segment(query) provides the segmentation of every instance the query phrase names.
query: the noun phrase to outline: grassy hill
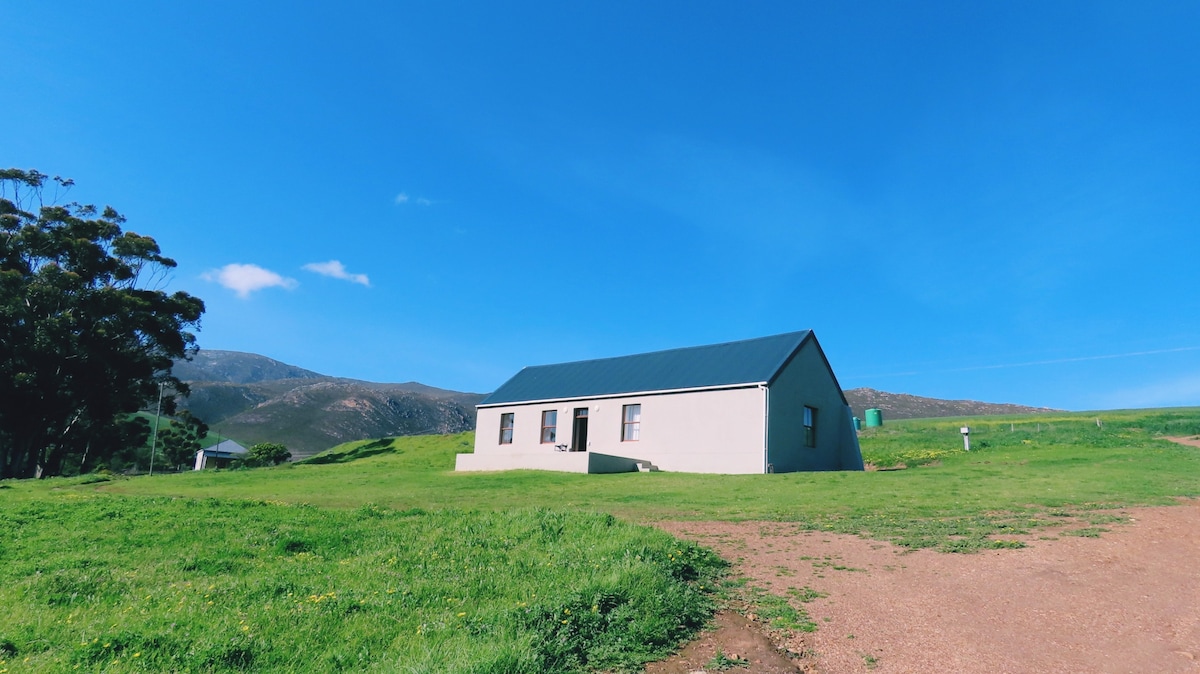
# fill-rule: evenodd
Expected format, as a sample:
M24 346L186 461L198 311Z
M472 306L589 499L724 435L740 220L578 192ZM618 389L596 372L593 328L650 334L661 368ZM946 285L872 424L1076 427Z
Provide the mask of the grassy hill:
M362 441L338 446L306 462L265 469L126 478L102 476L0 483L0 525L11 534L0 542L0 667L14 671L320 671L559 672L628 670L657 657L698 626L712 608L721 563L705 550L632 523L660 519L764 519L794 521L805 527L958 552L1022 545L1015 536L1072 520L1076 535L1102 535L1117 507L1200 497L1200 451L1162 438L1200 435L1200 409L1187 409L893 422L861 438L866 460L891 471L730 476L665 473L582 475L529 471L453 474L454 455L472 447L472 433ZM975 452L962 451L960 425L972 427Z

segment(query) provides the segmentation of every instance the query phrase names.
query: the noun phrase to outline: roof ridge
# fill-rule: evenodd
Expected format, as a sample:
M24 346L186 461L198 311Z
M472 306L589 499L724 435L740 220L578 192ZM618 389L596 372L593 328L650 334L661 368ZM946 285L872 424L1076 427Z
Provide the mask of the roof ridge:
M484 406L513 402L573 398L639 392L661 391L769 382L812 335L811 329L734 341L699 345L609 357L525 367L478 404Z
M729 346L751 342L781 338L787 336L813 332L806 328L805 330L794 331L759 337L708 344L704 344L628 354L570 361L523 366L521 370L533 368L554 367L564 365L572 365L610 360L616 360L642 356L647 356L702 349Z

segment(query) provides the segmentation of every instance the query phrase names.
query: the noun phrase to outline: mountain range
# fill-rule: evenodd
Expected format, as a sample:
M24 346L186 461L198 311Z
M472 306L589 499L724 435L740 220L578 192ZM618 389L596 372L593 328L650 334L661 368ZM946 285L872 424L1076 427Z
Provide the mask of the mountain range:
M280 442L287 446L295 458L302 458L346 441L387 436L461 432L475 429L475 405L484 395L443 390L415 382L384 384L327 376L255 354L204 349L191 360L177 363L172 371L191 387L191 395L178 404L205 421L213 432L243 443Z
M187 409L207 423L211 432L246 443L277 442L285 444L296 458L302 458L347 441L389 436L460 432L475 429L475 406L486 394L455 392L414 382L387 384L328 376L252 353L203 349L189 361L178 361L172 372L191 387L191 396L178 401L181 409ZM986 403L969 400L945 400L861 388L844 391L854 413L864 419L866 408L881 408L885 419L1036 413L1053 410L1009 404Z

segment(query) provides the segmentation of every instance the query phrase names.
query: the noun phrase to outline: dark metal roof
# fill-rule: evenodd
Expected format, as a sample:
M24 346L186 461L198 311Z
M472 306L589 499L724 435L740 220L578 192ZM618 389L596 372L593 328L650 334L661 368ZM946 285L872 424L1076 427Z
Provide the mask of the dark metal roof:
M531 401L753 384L770 382L812 333L804 331L734 342L669 350L635 355L524 368L481 402L479 406Z
M215 445L203 449L205 455L211 458L235 458L248 453L247 449L233 440L227 439Z

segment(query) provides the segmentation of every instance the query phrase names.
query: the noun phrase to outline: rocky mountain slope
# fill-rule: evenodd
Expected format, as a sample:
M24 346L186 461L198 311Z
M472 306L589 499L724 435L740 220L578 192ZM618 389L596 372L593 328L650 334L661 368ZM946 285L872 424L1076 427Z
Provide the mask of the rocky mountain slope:
M882 410L884 420L897 419L1016 414L1025 414L1057 411L1047 408L1040 408L1011 404L989 403L967 400L944 400L899 393L892 393L866 388L849 389L844 392L854 414L861 419L865 418L865 409L876 408Z
M190 362L178 363L174 372L191 386L191 397L180 400L180 406L208 422L211 431L246 443L283 442L298 459L346 441L387 436L458 432L475 428L475 404L484 396L438 389L414 382L398 384L383 384L326 376L253 354L224 351L202 351Z
M212 381L245 384L276 380L325 378L324 375L280 362L257 354L218 350L201 350L189 361L177 361L172 369L175 376L184 381Z

